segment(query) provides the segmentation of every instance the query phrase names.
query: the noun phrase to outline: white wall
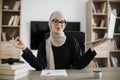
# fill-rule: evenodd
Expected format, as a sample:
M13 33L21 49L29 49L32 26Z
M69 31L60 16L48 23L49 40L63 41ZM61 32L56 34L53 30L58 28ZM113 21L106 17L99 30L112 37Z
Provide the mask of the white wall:
M57 10L61 11L64 15L67 21L77 21L81 22L81 31L84 31L85 33L86 29L85 31L86 27L86 2L89 0L22 0L21 11L21 32L20 34L22 39L26 46L30 47L30 21L36 20L34 21L40 21L42 20L47 21L50 15L53 11ZM34 51L33 52L36 56L36 51Z

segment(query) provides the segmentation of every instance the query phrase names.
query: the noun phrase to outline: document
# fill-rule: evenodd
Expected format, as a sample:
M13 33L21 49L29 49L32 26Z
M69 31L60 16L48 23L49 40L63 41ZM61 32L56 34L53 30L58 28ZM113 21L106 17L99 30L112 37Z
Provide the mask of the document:
M62 69L58 70L42 70L41 72L41 76L67 76L67 74L66 70Z
M112 39L113 38L115 25L116 20L116 16L112 13L111 12L110 19L108 30L108 38Z

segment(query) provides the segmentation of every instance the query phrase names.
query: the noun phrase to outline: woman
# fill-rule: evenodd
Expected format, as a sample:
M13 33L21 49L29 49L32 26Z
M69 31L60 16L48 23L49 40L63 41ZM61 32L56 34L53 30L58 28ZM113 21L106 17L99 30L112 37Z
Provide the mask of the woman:
M88 50L85 54L86 55L81 56L80 53L81 53L79 44L78 43L74 38L70 38L66 37L66 36L63 31L65 29L66 25L66 21L64 17L61 12L57 11L56 11L52 13L49 20L50 36L47 40L40 44L39 48L38 49L38 53L36 58L29 49L23 44L22 40L18 37L14 39L13 37L12 40L12 44L17 48L22 49L23 53L22 56L31 66L37 70L48 69L68 69L72 68L77 69L81 69L87 66L95 56L96 54L96 52L89 49Z

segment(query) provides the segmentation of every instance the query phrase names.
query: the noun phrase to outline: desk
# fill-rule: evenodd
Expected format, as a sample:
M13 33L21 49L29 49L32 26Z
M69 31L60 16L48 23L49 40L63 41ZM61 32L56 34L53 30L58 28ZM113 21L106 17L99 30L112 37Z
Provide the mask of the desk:
M115 68L109 67L111 68L101 68L102 72L103 75L101 79L95 79L93 76L93 74L92 69L88 69L78 70L66 70L68 74L68 76L66 77L51 77L43 76L45 77L41 76L40 75L40 71L30 71L30 74L27 76L23 78L19 79L20 80L120 80L120 68Z

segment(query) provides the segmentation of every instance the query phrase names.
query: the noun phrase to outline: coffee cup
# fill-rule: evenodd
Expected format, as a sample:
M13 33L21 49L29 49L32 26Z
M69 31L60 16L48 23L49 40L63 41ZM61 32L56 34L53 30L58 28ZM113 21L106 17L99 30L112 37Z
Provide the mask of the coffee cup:
M102 71L99 69L93 69L93 74L94 78L99 78L99 80L102 76Z

